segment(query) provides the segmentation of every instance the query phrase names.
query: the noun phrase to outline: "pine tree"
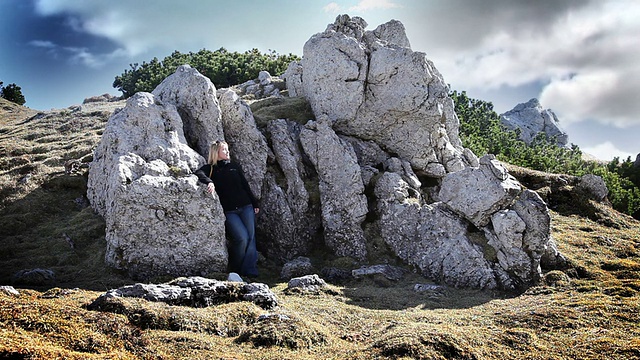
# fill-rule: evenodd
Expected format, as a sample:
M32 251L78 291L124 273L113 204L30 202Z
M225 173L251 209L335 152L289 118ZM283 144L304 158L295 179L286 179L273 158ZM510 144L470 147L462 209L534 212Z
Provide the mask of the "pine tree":
M3 82L0 81L0 97L1 97L7 100L15 103L19 105L25 105L26 101L21 91L21 88L14 83L7 85L6 87L2 86Z

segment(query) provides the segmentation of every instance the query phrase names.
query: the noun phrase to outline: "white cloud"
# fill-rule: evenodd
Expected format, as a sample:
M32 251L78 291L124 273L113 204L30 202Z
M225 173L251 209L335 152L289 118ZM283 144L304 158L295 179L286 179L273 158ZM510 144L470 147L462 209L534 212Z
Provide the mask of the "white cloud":
M347 8L346 12L358 12L362 13L371 10L375 10L380 9L385 10L395 8L401 8L401 5L389 0L361 0L355 5L351 6ZM323 7L324 12L329 13L338 13L343 12L344 9L336 2L332 2Z
M402 6L389 0L361 0L357 5L349 7L349 11L358 12L364 12L369 10L380 9L385 9L398 8Z
M628 153L617 148L614 144L608 141L592 147L582 148L581 147L581 151L587 154L593 155L600 160L607 161L611 161L614 157L618 157L622 161L626 160L629 156L633 161L635 158L635 154Z
M332 2L323 7L323 10L328 13L337 13L341 12L342 9L341 9L340 5L334 2Z
M57 47L57 45L50 41L44 40L33 40L28 43L28 44L32 46L37 47L43 48L52 49Z

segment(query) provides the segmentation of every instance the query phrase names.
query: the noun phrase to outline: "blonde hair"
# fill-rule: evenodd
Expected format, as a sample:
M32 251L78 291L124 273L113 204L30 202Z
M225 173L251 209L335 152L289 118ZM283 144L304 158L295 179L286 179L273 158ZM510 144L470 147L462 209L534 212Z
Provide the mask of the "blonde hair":
M218 140L211 144L208 157L208 164L214 165L214 167L217 163L218 159L218 151L220 146L224 144L228 146L227 142L223 140Z

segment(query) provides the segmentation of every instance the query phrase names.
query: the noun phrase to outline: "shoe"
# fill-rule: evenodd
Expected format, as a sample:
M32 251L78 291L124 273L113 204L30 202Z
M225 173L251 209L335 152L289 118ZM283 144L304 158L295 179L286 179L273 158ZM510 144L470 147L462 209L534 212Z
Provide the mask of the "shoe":
M244 282L244 281L240 276L240 275L234 272L230 272L232 273L229 273L227 281L236 282Z

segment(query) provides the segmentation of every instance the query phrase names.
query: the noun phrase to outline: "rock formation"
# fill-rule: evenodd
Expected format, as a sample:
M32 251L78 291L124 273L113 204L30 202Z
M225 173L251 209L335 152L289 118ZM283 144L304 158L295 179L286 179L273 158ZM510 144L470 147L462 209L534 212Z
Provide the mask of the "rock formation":
M323 115L331 120L336 131L365 140L373 140L385 150L409 161L416 171L432 177L442 178L447 172L456 171L475 163L475 156L463 148L458 136L459 121L454 112L452 99L448 97L448 88L442 76L424 53L411 51L402 23L393 20L372 31L365 31L367 24L362 18L341 15L321 33L312 36L305 45L303 60L299 63L292 63L283 76L287 82L289 93L308 98L316 118Z
M555 114L549 109L543 109L538 100L534 98L525 103L518 104L511 110L500 115L500 119L501 123L511 130L520 130L520 139L530 145L538 134L544 134L549 140L554 139L558 146L567 146L568 136L560 126L559 121Z
M175 105L162 101L159 97L149 93L137 93L128 100L124 109L113 114L109 120L90 166L87 195L93 207L106 220L107 263L114 267L127 270L134 278L146 278L163 274L178 275L198 275L212 271L225 271L227 258L224 231L224 216L216 195L209 195L199 184L192 172L204 163L204 159L188 145L183 129L191 126L183 121ZM214 104L215 94L209 92L209 102ZM182 76L181 72L190 70L181 66L176 76ZM174 79L168 78L167 83Z
M111 117L90 171L89 197L95 209L107 219L108 262L138 275L164 274L187 275L213 270L223 271L226 264L223 218L217 198L206 194L191 172L203 163L203 145L224 137L229 142L232 157L243 165L254 193L260 198L262 210L257 222L258 249L268 258L281 263L322 250L334 257L350 257L360 265L380 263L379 256L398 258L433 280L451 286L499 289L520 289L539 280L541 259L559 256L550 237L550 219L546 205L536 193L524 189L494 157L486 156L479 160L471 151L462 147L458 134L459 123L444 79L423 53L412 51L401 23L393 20L369 32L363 19L341 15L323 32L312 36L304 47L303 61L291 63L284 76L289 96L297 97L296 101L282 101L283 94L272 92L272 98L260 99L274 79L263 72L260 78L237 88L216 90L192 68L181 67L151 94L135 94L124 109ZM277 112L263 111L258 125L250 107L266 110L272 104L279 107ZM300 104L308 101L313 117L300 119ZM291 104L295 114L287 115L286 104ZM199 104L189 111L190 102Z
M150 301L166 303L170 305L200 307L205 307L239 301L247 301L252 302L265 309L272 309L278 306L277 298L265 283L236 283L216 280L195 276L186 278L178 278L168 283L162 284L147 284L139 283L132 285L127 285L117 289L112 289L101 295L88 305L89 310L112 310L117 307L114 303L120 298L140 298Z

